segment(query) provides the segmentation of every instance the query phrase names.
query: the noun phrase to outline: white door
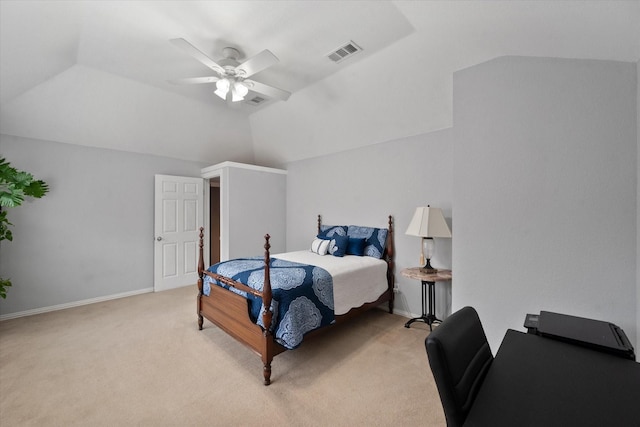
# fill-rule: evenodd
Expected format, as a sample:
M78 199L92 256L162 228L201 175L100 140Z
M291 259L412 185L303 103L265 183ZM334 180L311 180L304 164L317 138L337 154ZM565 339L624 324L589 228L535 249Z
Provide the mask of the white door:
M198 278L197 272L199 229L203 224L203 210L204 206L203 179L199 178L159 175L155 175L155 217L154 292L195 284Z

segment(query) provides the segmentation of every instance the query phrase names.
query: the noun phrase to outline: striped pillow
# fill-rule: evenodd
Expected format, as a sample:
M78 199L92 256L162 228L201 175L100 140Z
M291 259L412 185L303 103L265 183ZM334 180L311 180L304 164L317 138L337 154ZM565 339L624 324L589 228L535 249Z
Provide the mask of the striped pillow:
M315 239L314 239L311 245L311 251L317 254L322 256L327 254L328 249L330 241L317 238Z

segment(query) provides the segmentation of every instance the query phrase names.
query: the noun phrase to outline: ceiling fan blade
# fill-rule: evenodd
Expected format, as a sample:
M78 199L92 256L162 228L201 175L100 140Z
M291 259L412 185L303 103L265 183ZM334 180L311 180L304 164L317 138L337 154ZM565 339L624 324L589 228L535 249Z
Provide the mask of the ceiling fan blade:
M193 84L214 83L221 79L215 76L209 76L207 77L197 77L189 78L173 79L168 81L169 83L176 84Z
M252 80L244 80L244 82L248 84L249 89L253 91L267 96L271 98L281 99L279 100L286 101L290 97L291 93L287 91Z
M177 38L175 39L171 39L170 42L190 55L199 61L219 74L224 76L225 70L214 61L183 38Z
M261 71L279 62L279 59L272 53L268 50L263 50L262 52L250 58L241 64L236 67L236 72L243 77L248 77Z

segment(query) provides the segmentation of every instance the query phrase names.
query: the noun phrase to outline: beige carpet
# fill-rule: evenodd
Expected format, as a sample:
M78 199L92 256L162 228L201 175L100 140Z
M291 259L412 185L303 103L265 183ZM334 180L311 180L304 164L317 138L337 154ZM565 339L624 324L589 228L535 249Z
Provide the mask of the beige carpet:
M272 384L266 388L262 383L262 365L258 356L207 321L203 331L198 331L195 310L196 289L191 287L158 293L147 294L55 312L0 322L0 423L1 427L38 425L51 426L368 426L445 426L445 420L424 349L428 326L415 323L409 330L403 327L406 318L375 310L324 333L296 349L276 356L273 362Z

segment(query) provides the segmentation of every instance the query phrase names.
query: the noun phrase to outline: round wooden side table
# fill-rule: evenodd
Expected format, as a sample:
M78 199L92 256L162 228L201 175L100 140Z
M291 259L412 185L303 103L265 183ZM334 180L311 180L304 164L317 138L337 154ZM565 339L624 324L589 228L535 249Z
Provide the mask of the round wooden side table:
M401 274L405 277L421 281L422 285L422 315L418 317L410 319L404 326L408 329L412 323L418 321L422 321L429 325L430 330L432 330L432 324L441 322L442 320L437 318L435 314L435 282L442 281L448 281L452 280L452 270L439 270L435 273L427 273L420 267L415 267L402 270ZM428 312L426 309L428 305Z

